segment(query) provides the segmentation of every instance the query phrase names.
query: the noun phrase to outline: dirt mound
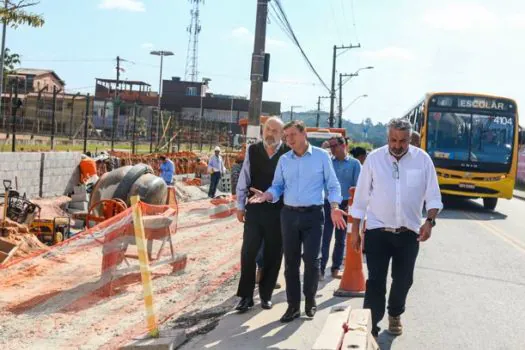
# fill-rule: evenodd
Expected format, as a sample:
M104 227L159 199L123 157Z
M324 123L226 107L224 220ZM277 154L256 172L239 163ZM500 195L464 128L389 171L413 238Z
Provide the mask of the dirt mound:
M3 233L5 236L0 238L0 239L16 245L18 246L18 248L13 255L13 257L24 257L33 253L39 250L48 249L46 245L39 241L37 237L33 234L29 233L29 229L26 225L22 225L7 219Z

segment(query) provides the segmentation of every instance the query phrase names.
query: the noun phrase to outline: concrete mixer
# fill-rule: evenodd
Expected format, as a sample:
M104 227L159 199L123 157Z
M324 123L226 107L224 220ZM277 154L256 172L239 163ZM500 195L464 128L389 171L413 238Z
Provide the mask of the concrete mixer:
M99 223L123 211L131 205L130 198L138 194L142 202L155 205L163 205L167 203L168 192L168 188L164 180L153 174L153 170L149 165L143 164L137 164L133 166L124 166L116 169L104 174L94 186L90 197L88 215L86 219L86 223L88 228L94 224Z
M124 166L104 174L95 185L91 194L86 222L88 228L95 224L106 220L125 210L131 206L131 197L138 195L142 202L154 205L167 205L170 194L174 196L174 191L169 191L167 185L162 178L155 176L151 167L144 164L138 164L133 166ZM186 255L175 254L170 226L177 217L177 209L166 206L165 211L154 215L146 215L142 217L147 243L147 254L150 261L154 260L156 265L164 263L171 265L174 273L183 270L186 264ZM103 294L111 296L112 284L118 267L127 257L126 252L129 244L135 245L135 235L133 225L129 224L121 229L107 233L103 239L102 258L102 270L101 281L104 285ZM169 258L163 262L159 260L167 242L171 253ZM153 257L153 241L161 241L156 257Z

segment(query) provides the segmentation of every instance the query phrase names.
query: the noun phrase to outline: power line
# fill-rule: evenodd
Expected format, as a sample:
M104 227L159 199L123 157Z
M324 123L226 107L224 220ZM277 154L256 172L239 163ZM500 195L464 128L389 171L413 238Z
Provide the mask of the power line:
M352 19L354 30L356 37L356 41L359 42L359 38L357 29L355 17L354 4L354 0L351 0L351 9Z
M290 23L287 17L280 0L275 0L276 8L282 19L283 19L284 23L283 23L289 32L295 44L299 49L302 55L310 69L316 76L323 86L329 91L331 91L327 85L323 80L317 71L304 51L296 36ZM272 4L273 7L273 3Z
M333 22L334 27L336 31L336 33L340 41L342 42L342 38L338 23L336 19L335 11L333 5L332 0L327 0L329 1L332 14Z
M112 59L23 59L24 62L75 62L109 62L114 60Z

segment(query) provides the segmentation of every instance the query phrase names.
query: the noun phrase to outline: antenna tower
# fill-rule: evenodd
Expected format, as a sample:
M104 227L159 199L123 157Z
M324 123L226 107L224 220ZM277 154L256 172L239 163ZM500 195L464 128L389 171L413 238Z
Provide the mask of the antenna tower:
M190 3L192 3L191 16L191 20L190 24L187 29L189 36L187 54L185 74L185 80L190 81L198 81L198 47L199 35L201 31L200 18L200 11L199 7L202 2L204 5L204 0L189 0Z

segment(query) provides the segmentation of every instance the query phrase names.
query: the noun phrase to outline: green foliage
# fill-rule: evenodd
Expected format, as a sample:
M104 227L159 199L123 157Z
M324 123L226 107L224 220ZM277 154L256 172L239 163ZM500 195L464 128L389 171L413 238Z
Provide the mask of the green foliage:
M17 65L21 64L20 57L17 53L10 53L10 49L9 48L5 48L4 57L4 75L7 74L12 73L14 70L16 65Z
M42 15L33 13L26 11L26 8L34 6L40 2L29 2L25 0L20 0L17 2L9 1L8 4L7 9L2 6L0 9L0 19L12 28L16 28L21 25L27 25L31 27L40 27L44 25L45 21Z

